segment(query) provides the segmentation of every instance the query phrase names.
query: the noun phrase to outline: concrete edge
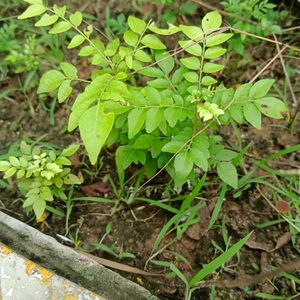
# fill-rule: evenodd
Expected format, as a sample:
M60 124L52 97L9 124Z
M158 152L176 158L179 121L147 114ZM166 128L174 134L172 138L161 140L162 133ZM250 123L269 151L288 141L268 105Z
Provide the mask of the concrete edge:
M0 211L0 241L10 247L15 251L41 265L68 279L110 300L159 300L156 296L152 295L149 291L135 283L124 278L115 272L99 264L90 258L82 255L71 249L59 243L53 238L44 234L20 221L9 216Z

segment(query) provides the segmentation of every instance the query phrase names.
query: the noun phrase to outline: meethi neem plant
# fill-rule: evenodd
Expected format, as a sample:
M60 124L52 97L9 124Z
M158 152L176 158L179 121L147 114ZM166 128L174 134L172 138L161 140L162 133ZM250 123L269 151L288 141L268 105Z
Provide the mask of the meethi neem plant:
M216 168L219 178L235 189L239 186L237 168L241 154L225 148L218 133L220 126L229 125L233 122L240 124L249 124L258 129L261 128L262 115L281 120L288 109L281 100L267 95L275 80L265 79L252 83L241 84L236 90L223 86L213 75L224 68L219 59L227 50L221 45L231 38L232 34L223 32L221 15L215 11L206 14L201 22L201 26L171 25L166 29L157 28L154 22L148 22L133 16L128 17L129 30L125 32L122 39L115 39L105 44L99 39L92 38L93 27L84 25L80 11L70 15L66 13L66 8L55 5L51 8L45 6L41 0L26 0L30 5L18 19L24 19L42 15L36 26L52 26L48 34L58 34L71 30L76 33L68 45L69 50L81 46L78 55L86 59L97 69L91 73L90 80L78 78L76 66L66 62L60 65L61 70L51 70L43 75L37 93L49 93L57 90L58 101L63 102L72 94L73 86L78 82L86 84L84 91L77 95L69 117L68 130L72 131L78 128L91 163L96 164L102 146L117 144L116 163L120 181L124 182L124 170L132 164L142 164L148 177L167 164L166 170L174 180L175 186L180 186L197 175L193 168L200 168L203 172ZM178 47L170 52L159 36L167 37L173 35L178 38Z

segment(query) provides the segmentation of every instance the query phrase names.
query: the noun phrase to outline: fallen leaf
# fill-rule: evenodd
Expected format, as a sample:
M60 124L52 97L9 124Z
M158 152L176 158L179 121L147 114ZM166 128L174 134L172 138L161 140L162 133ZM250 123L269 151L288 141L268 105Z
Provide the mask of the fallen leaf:
M74 167L79 167L81 164L79 157L79 155L77 154L72 155L74 156L69 157L69 159Z
M272 245L265 243L257 242L252 240L248 240L246 243L246 244L249 248L254 249L262 250L267 252L271 252L273 248Z
M271 250L271 252L275 251L279 249L289 242L291 238L291 233L289 232L287 232L285 233L278 238L275 248Z
M84 195L88 197L96 197L100 195L101 194L106 193L111 191L111 187L107 183L100 181L89 185L81 186L80 188Z

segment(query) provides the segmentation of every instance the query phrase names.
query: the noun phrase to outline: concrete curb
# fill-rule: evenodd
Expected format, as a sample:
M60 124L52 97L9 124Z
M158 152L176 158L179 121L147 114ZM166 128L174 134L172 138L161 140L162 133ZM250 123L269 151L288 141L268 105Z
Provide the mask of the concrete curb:
M46 235L35 229L1 212L0 213L0 241L27 258L56 273L104 297L108 300L158 300L158 298L142 287L126 279L114 272L97 263L88 257L81 255L70 248L64 246L51 237Z

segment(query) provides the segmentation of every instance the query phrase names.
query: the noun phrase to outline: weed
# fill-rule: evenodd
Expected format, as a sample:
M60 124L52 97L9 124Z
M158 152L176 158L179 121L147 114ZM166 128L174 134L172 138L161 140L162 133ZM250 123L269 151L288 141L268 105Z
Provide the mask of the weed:
M38 220L42 216L45 210L49 208L48 203L53 201L55 197L62 199L68 199L65 193L66 185L80 184L81 180L76 175L72 174L70 168L71 162L67 157L72 156L77 150L79 146L73 145L64 150L59 154L52 150L49 151L38 146L32 147L24 142L20 143L20 150L21 154L16 156L9 156L7 160L0 161L0 171L4 172L4 179L8 179L15 175L17 179L19 188L22 194L25 195L25 200L23 206L28 213L32 208Z

